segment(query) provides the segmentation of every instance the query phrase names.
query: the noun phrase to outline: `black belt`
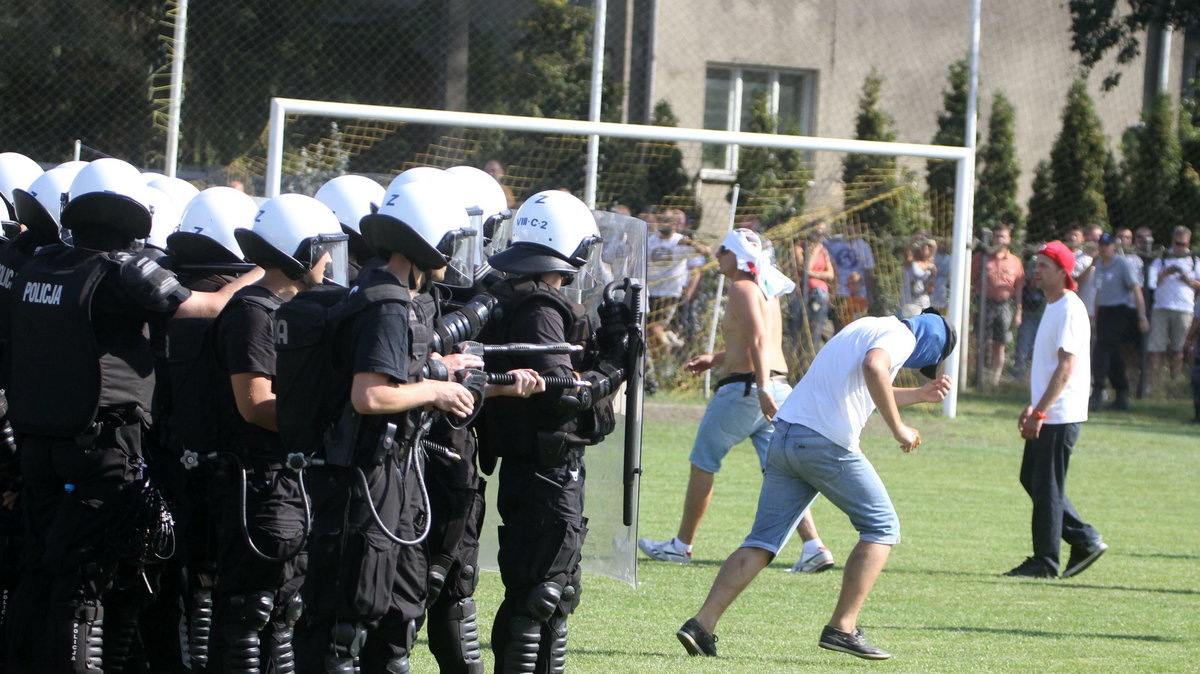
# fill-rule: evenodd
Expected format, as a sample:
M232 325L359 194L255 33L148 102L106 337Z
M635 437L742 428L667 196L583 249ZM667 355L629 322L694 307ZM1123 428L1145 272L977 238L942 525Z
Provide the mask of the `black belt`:
M748 373L735 373L718 380L715 388L718 389L728 384L740 383L744 384L744 390L743 397L749 396L753 386L756 382L756 376L754 372ZM773 379L777 379L781 378L786 380L788 373L775 370L769 371L769 377Z

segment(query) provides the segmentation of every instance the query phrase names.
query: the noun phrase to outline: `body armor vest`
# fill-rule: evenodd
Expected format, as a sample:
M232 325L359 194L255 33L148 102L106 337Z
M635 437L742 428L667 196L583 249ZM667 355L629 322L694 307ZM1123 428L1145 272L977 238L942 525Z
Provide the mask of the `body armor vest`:
M15 428L23 432L57 436L77 436L88 430L100 409L138 407L148 411L153 388L153 362L145 324L116 316L104 317L105 324L98 327L93 305L94 293L107 272L120 266L120 253L95 253L57 245L41 249L16 277L12 290L12 395L11 418ZM102 333L106 343L98 343Z

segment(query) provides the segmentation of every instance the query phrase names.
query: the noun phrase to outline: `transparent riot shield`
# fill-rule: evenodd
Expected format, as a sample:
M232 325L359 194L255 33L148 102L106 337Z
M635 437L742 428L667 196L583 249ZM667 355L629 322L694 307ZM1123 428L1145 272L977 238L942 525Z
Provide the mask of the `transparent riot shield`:
M617 427L601 444L588 448L585 454L586 475L584 515L589 519L582 563L584 572L611 577L636 587L638 476L640 469L641 408L642 404L641 376L645 367L644 349L640 349L634 365L633 388L624 385L616 395L614 407L617 414ZM609 283L628 280L645 288L647 226L643 220L598 210L595 214L603 242L595 274L601 282L584 284L579 301L586 307L594 325L599 325L598 311ZM481 539L480 565L485 569L498 570L496 528L501 522L498 514L493 510L488 513ZM637 312L639 336L645 333L645 310ZM619 299L625 291L618 290L616 294Z

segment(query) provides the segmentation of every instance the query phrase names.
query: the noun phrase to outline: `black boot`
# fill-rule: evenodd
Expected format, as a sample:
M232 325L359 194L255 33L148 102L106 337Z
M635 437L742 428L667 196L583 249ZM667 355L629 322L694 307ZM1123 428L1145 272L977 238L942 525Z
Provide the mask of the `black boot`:
M1126 411L1130 409L1128 390L1127 389L1119 390L1116 391L1115 399L1109 406L1110 410Z

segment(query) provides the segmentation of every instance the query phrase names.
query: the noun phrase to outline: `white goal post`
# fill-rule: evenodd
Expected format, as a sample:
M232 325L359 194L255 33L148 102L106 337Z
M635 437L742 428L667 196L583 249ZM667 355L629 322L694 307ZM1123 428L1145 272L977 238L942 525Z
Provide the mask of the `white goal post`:
M265 196L276 197L281 189L285 123L288 115L306 115L330 118L361 119L441 126L632 139L654 141L682 141L810 151L826 151L955 161L956 181L953 227L951 289L948 319L959 333L958 347L947 360L945 371L956 382L943 404L943 413L951 419L956 416L962 357L968 343L964 300L967 287L973 214L975 157L973 148L961 147L684 128L514 116L278 98L272 98L268 135ZM588 181L595 181L595 164L587 165Z

